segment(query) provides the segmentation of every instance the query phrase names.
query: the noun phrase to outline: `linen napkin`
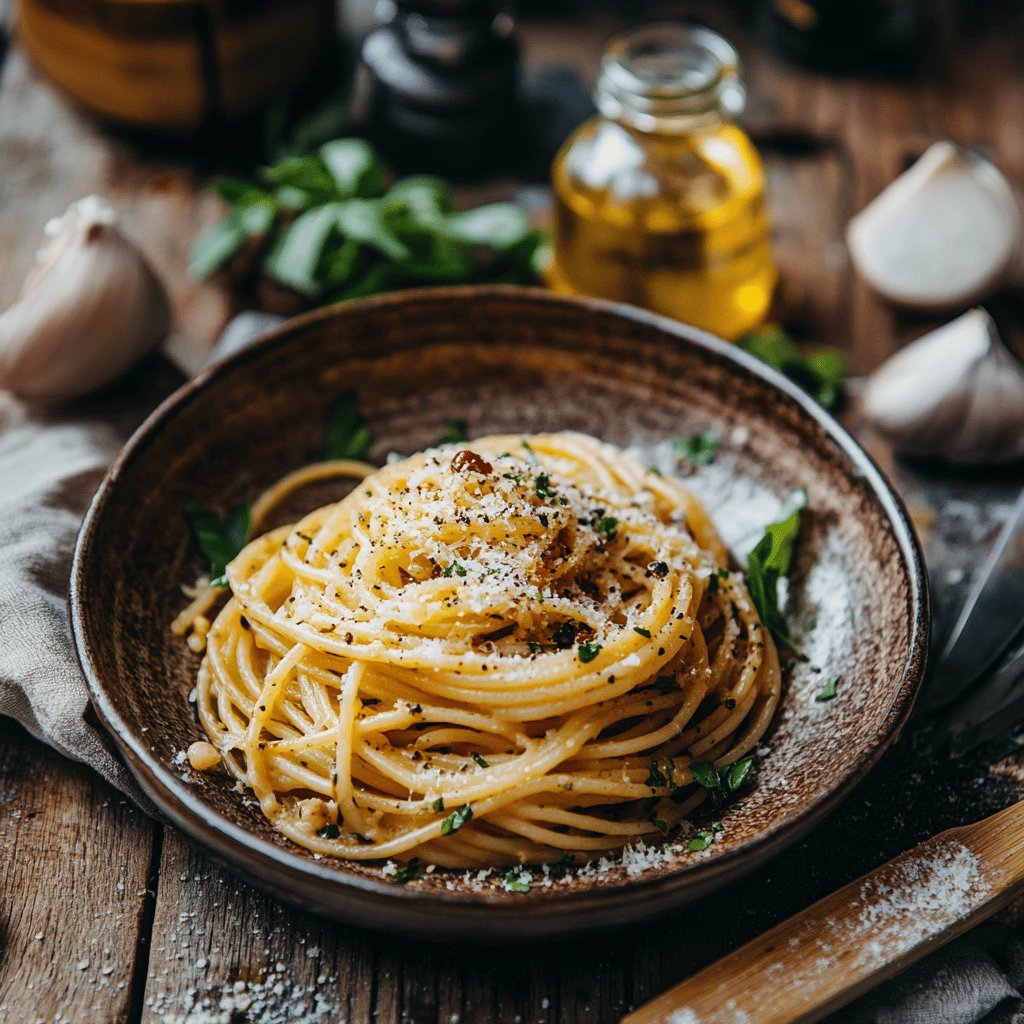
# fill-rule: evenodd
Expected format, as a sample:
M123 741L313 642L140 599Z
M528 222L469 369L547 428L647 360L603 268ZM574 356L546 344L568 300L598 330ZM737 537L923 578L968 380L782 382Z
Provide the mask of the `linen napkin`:
M86 763L151 814L151 805L117 756L90 707L87 687L76 657L68 623L67 592L73 546L81 519L111 460L154 406L183 381L179 373L160 358L148 361L115 388L69 407L49 410L29 407L0 391L0 713L19 720L32 734L74 760Z
M20 721L33 735L72 759L87 764L152 815L156 812L118 757L90 707L87 686L79 668L69 629L66 602L72 552L80 521L107 468L129 436L162 399L184 381L182 375L162 358L154 358L104 393L62 409L33 409L0 392L0 713ZM1024 1024L1024 940L1008 928L994 924L975 930L832 1017L833 1024ZM211 361L228 355L280 322L280 318L244 313L231 322L211 354Z

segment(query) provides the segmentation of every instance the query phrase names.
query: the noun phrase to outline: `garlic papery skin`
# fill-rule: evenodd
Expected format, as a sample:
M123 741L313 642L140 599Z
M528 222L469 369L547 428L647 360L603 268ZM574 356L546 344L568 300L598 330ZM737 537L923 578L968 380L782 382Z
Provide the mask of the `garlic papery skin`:
M902 453L927 457L937 457L954 464L967 465L1007 462L1024 456L1024 367L1003 343L989 314L979 307L908 345L882 365L869 379L863 394L863 412L867 420Z
M903 307L930 312L954 311L987 296L1007 275L1021 245L1022 221L1018 197L1003 174L990 162L947 141L933 144L920 159L849 222L846 238L854 266L867 283L889 301Z
M17 301L0 316L0 386L24 398L58 400L79 396L109 383L142 358L168 333L172 317L165 289L138 248L119 231L115 211L101 198L91 195L72 204L64 215L46 224L47 239Z

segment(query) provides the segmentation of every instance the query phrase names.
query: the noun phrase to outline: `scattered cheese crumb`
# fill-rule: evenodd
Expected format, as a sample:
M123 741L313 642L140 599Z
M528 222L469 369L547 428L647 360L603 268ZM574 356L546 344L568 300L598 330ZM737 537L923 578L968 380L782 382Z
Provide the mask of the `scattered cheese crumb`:
M189 746L187 753L188 760L193 768L198 771L205 771L218 766L221 762L220 754L214 746L206 741L196 741Z

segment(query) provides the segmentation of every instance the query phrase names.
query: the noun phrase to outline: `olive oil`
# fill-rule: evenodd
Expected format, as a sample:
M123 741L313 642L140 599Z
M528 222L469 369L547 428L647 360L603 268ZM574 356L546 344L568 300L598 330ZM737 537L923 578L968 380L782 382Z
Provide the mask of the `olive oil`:
M613 42L606 53L597 97L601 114L575 131L556 158L552 174L555 208L554 258L549 282L558 290L631 302L733 340L762 322L768 309L776 280L764 194L764 176L760 157L745 133L730 120L742 103L742 89L735 75L735 55L728 43L708 30L667 26L651 26Z

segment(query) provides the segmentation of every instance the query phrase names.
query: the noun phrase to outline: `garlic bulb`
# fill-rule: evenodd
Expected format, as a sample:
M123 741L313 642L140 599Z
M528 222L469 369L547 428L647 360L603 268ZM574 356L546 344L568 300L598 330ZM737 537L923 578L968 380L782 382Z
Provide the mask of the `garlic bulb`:
M893 356L869 378L863 397L863 411L867 419L902 452L922 456L937 456L956 464L998 463L1024 456L1024 367L1004 345L989 314L979 307L919 339Z
M167 294L139 249L118 230L114 210L101 198L91 195L72 204L64 215L46 224L47 239L17 301L0 316L0 386L26 398L61 399L81 395L108 383L133 365L166 335L171 321Z
M919 160L849 222L846 238L855 268L875 290L896 305L927 311L956 310L984 297L1005 278L1021 246L1022 228L1020 207L1012 187L996 166L981 157L945 141L932 145Z

